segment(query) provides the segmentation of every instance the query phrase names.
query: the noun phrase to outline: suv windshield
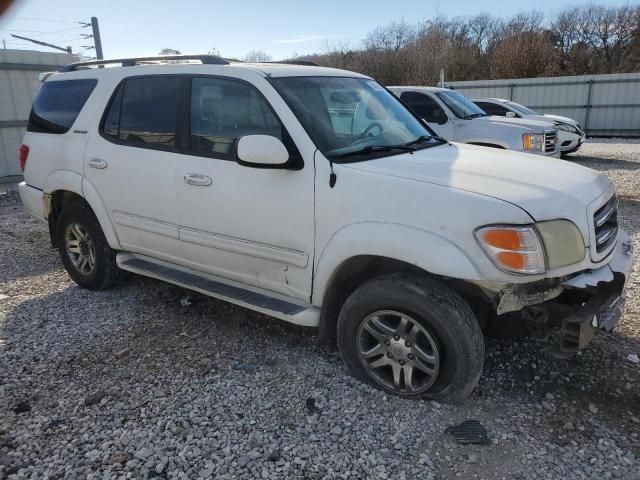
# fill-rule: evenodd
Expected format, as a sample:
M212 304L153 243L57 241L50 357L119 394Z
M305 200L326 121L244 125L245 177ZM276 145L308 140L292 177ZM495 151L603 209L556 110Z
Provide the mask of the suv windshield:
M321 76L323 77L292 77L272 78L271 82L292 110L320 151L328 158L334 161L348 157L358 160L394 153L399 153L441 144L443 140L435 137L433 133L404 107L395 97L373 80L362 78Z
M447 105L447 106L458 118L467 119L485 116L488 116L482 109L466 98L466 97L459 93L454 91L436 92L436 96Z
M533 110L515 102L511 101L506 101L505 103L518 112L527 115L540 115L539 113Z

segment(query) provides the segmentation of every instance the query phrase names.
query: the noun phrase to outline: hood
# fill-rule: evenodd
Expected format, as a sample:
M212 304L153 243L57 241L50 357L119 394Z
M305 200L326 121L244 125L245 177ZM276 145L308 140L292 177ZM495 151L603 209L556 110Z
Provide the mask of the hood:
M578 225L588 239L587 208L594 200L613 188L611 181L599 172L562 160L543 156L462 144L454 143L377 159L341 165L346 167L384 175L450 187L500 199L524 209L536 221L560 218L568 218Z
M487 122L497 126L506 125L516 126L528 129L533 132L540 133L544 131L555 127L552 121L544 121L521 118L496 116L488 116L486 117L480 117L472 119L475 122Z
M570 118L557 115L547 114L540 116L542 117L550 119L550 120L565 123L576 126L579 123L575 120Z

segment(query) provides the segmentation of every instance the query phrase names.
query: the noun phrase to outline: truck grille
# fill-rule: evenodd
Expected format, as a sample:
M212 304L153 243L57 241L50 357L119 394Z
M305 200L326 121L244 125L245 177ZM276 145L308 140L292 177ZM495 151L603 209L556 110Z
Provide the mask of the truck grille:
M594 224L596 248L596 253L603 253L614 243L617 237L618 227L618 200L616 195L613 195L607 202L594 213Z
M545 132L545 153L553 153L556 149L557 135L557 131L553 130L549 130Z

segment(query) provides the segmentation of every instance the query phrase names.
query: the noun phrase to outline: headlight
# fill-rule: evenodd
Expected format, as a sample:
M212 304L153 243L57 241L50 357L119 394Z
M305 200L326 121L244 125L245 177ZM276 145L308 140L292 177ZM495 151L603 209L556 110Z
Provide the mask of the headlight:
M484 251L494 264L501 270L509 273L530 274L537 274L544 273L548 267L552 269L574 264L584 259L586 253L586 249L582 235L576 225L567 220L551 220L537 223L533 226L493 226L481 227L475 231L475 237Z
M509 273L536 274L545 272L545 263L544 252L541 241L533 226L488 226L476 230L475 235L478 242L487 255L498 268Z
M586 249L582 235L575 224L567 220L554 220L536 223L536 227L545 247L547 266L550 268L557 268L573 264L583 260L586 253Z
M528 133L522 135L523 143L523 150L528 151L544 151L545 141L544 134L536 134Z
M577 128L571 125L564 123L556 123L557 128L564 131L575 134L579 134Z

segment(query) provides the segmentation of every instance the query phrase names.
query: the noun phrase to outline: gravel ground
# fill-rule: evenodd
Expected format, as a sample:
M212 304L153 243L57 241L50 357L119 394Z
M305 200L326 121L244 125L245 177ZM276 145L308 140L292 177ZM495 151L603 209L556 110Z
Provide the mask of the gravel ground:
M0 478L114 479L119 478L259 478L474 479L640 478L640 365L627 360L627 355L640 352L640 275L637 261L625 315L616 334L599 334L586 352L569 359L554 359L540 352L553 339L487 340L486 367L479 387L465 404L456 407L433 402L401 400L359 383L347 375L336 352L320 348L314 331L293 326L147 278L130 277L122 287L101 293L78 289L63 271L55 252L49 247L45 226L29 218L13 195L0 196ZM586 144L571 160L605 172L618 184L625 224L640 251L640 145L594 141ZM489 445L459 446L444 429L467 419L477 419L489 430Z

